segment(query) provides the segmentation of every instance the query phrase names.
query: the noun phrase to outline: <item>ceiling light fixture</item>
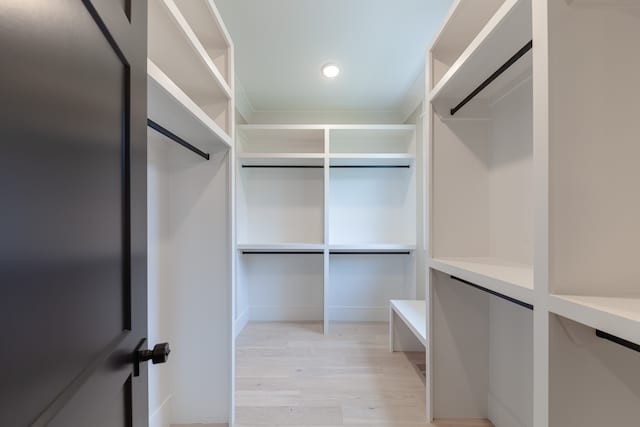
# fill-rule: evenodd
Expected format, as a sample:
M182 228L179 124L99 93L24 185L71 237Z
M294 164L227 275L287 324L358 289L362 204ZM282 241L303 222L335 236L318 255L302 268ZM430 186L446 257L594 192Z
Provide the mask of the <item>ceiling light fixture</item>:
M330 78L335 78L340 72L340 71L339 67L335 64L329 63L330 64L325 64L322 68L322 72L325 77Z

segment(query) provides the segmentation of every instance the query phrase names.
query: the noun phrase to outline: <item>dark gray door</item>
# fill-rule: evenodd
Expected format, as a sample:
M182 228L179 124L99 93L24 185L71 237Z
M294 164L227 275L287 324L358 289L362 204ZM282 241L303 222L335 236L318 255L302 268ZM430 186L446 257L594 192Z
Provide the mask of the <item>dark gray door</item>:
M147 425L147 369L143 365L138 376L134 375L134 356L146 333L146 0L0 0L0 426L118 427Z

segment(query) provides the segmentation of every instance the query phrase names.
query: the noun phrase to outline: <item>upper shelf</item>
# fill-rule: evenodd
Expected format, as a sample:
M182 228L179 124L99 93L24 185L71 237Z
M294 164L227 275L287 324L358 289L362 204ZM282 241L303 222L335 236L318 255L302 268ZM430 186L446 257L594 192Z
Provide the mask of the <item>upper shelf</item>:
M440 116L450 116L449 111L470 94L532 40L531 7L531 0L506 0L462 54L457 59L431 91L430 99ZM514 63L485 89L477 95L477 99L493 99L529 77L532 69L532 55L531 50Z
M310 243L274 243L270 244L237 244L238 251L258 253L273 252L297 253L304 252L315 252L322 253L324 250L324 245L320 243L316 244Z
M325 130L319 127L312 128L290 127L278 127L271 125L267 126L245 125L238 126L237 139L238 143L237 150L239 156L261 156L266 157L270 156L279 157L298 156L305 155L324 156L325 150Z
M621 298L565 295L551 295L549 299L550 311L554 313L596 329L615 335L629 341L640 344L640 298Z
M324 154L316 153L244 153L237 156L242 166L312 166L323 167L325 158Z
M232 40L216 7L213 0L174 0L180 11L188 22L198 40L206 52L207 56L213 61L215 68L220 74L229 88L232 86L232 72L230 58L232 54L230 51L233 46Z
M149 13L149 23L148 52L149 59L178 87L228 134L231 134L231 122L230 101L233 97L232 88L216 65L176 3L172 0L151 0L148 5ZM210 13L204 16L212 27L219 25L214 21L214 16ZM191 5L185 9L190 11L194 4L205 0L194 0L193 4L189 2L183 2L179 1L181 5Z
M490 258L439 258L428 261L431 268L467 281L498 293L529 304L533 304L533 270L531 266L523 265Z
M415 156L408 154L382 153L368 154L358 154L332 153L330 156L330 166L336 167L345 166L386 166L409 167L415 162Z
M232 143L231 137L221 128L197 105L165 74L148 58L147 62L148 110L148 117L188 142L205 151L217 151L219 147L230 147Z

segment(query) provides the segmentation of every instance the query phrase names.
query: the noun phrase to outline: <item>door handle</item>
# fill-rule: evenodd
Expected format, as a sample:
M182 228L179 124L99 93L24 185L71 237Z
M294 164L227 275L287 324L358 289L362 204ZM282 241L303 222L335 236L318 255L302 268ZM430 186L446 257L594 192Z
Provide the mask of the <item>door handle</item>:
M154 364L162 364L167 362L171 351L170 348L169 343L160 343L155 345L152 350L146 349L141 349L146 341L147 340L142 340L139 345L134 354L134 375L135 377L139 376L140 370L140 364L150 361Z
M153 350L138 350L138 362L146 362L151 360L153 364L162 364L167 362L169 355L171 351L170 348L169 343L159 343L154 346Z

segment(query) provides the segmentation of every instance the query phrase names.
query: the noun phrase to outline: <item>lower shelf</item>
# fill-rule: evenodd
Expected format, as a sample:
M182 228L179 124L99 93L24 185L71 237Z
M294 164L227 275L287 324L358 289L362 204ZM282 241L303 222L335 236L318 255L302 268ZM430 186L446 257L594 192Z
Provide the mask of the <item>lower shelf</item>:
M605 332L640 345L640 298L622 298L564 295L551 295L549 301L551 312L585 325Z
M533 304L533 270L531 266L509 262L493 258L434 258L429 260L429 266L434 269L470 282L496 292L529 304Z
M401 318L404 323L420 341L426 348L426 326L427 322L426 317L426 302L423 300L390 300L390 308Z
M289 253L312 252L323 253L324 249L324 245L321 243L256 243L251 244L237 244L237 250L242 252L265 253L276 252Z

